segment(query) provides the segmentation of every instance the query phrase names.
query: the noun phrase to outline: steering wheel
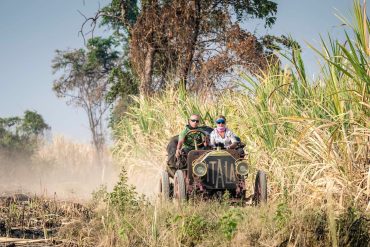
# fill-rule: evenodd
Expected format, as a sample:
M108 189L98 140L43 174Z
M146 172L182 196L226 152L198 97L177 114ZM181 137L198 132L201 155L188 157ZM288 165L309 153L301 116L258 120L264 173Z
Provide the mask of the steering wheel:
M192 138L193 139L193 143L194 143L196 147L200 147L204 142L206 137L207 138L209 135L206 131L198 129L192 129L194 130L189 130L184 137L185 140L186 138L189 134L198 133L200 133L202 137L201 140L199 140Z

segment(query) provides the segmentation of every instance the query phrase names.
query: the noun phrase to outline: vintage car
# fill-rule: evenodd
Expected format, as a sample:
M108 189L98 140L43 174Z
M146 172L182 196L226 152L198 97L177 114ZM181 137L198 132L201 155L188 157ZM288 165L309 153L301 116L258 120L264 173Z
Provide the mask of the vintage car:
M221 144L212 149L205 148L201 149L202 143L195 143L195 150L185 153L178 159L176 159L176 169L171 168L171 164L168 164L166 171L161 171L159 185L159 195L164 201L173 198L178 201L183 201L194 196L199 196L206 199L211 198L220 198L228 190L230 200L237 202L245 202L250 201L254 204L267 203L267 181L265 172L259 170L255 171L256 174L254 186L254 193L251 195L247 195L246 180L248 177L250 168L248 162L244 157L244 153L241 147L234 149L224 149ZM171 147L177 145L177 140L175 136L171 140L167 148L167 152L172 152ZM195 130L191 131L201 132L205 139L209 135L209 131Z

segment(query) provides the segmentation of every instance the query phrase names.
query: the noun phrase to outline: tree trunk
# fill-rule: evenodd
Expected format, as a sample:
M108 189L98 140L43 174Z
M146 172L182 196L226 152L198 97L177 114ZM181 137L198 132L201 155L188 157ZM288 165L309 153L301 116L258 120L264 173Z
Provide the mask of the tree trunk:
M201 5L200 0L195 0L194 3L195 12L194 13L194 32L193 32L187 47L186 46L185 62L183 66L182 65L182 70L180 75L184 82L185 86L185 88L188 83L188 75L192 65L192 62L198 39L200 26L200 17Z
M149 45L146 55L144 65L144 70L142 76L141 82L139 87L140 95L146 96L150 95L151 91L152 78L153 68L154 59L155 49L152 45Z

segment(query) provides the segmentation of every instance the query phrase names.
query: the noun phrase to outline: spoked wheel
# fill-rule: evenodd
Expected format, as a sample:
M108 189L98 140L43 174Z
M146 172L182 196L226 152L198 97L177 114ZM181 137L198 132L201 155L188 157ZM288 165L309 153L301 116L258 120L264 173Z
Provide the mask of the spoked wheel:
M183 172L181 170L177 170L174 177L174 197L177 202L182 202L186 200L186 195L185 180Z
M259 170L256 175L255 185L254 190L254 194L253 198L255 205L268 203L267 202L267 182L266 173L262 171Z
M167 172L165 171L161 171L160 175L159 188L159 193L160 199L164 201L169 200L170 196L170 192L169 177Z

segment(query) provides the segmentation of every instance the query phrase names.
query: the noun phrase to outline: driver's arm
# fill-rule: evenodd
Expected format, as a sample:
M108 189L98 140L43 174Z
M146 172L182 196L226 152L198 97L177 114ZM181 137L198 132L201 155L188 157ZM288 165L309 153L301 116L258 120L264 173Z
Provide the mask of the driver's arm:
M176 151L176 157L178 158L180 155L182 146L184 142L184 139L182 139L178 141L178 143Z
M204 146L207 147L210 145L210 140L209 135L206 135L205 138L204 142Z
M180 155L181 151L181 149L185 140L185 136L187 132L186 130L185 130L181 132L179 136L179 140L177 146L176 153L176 157L177 159Z

